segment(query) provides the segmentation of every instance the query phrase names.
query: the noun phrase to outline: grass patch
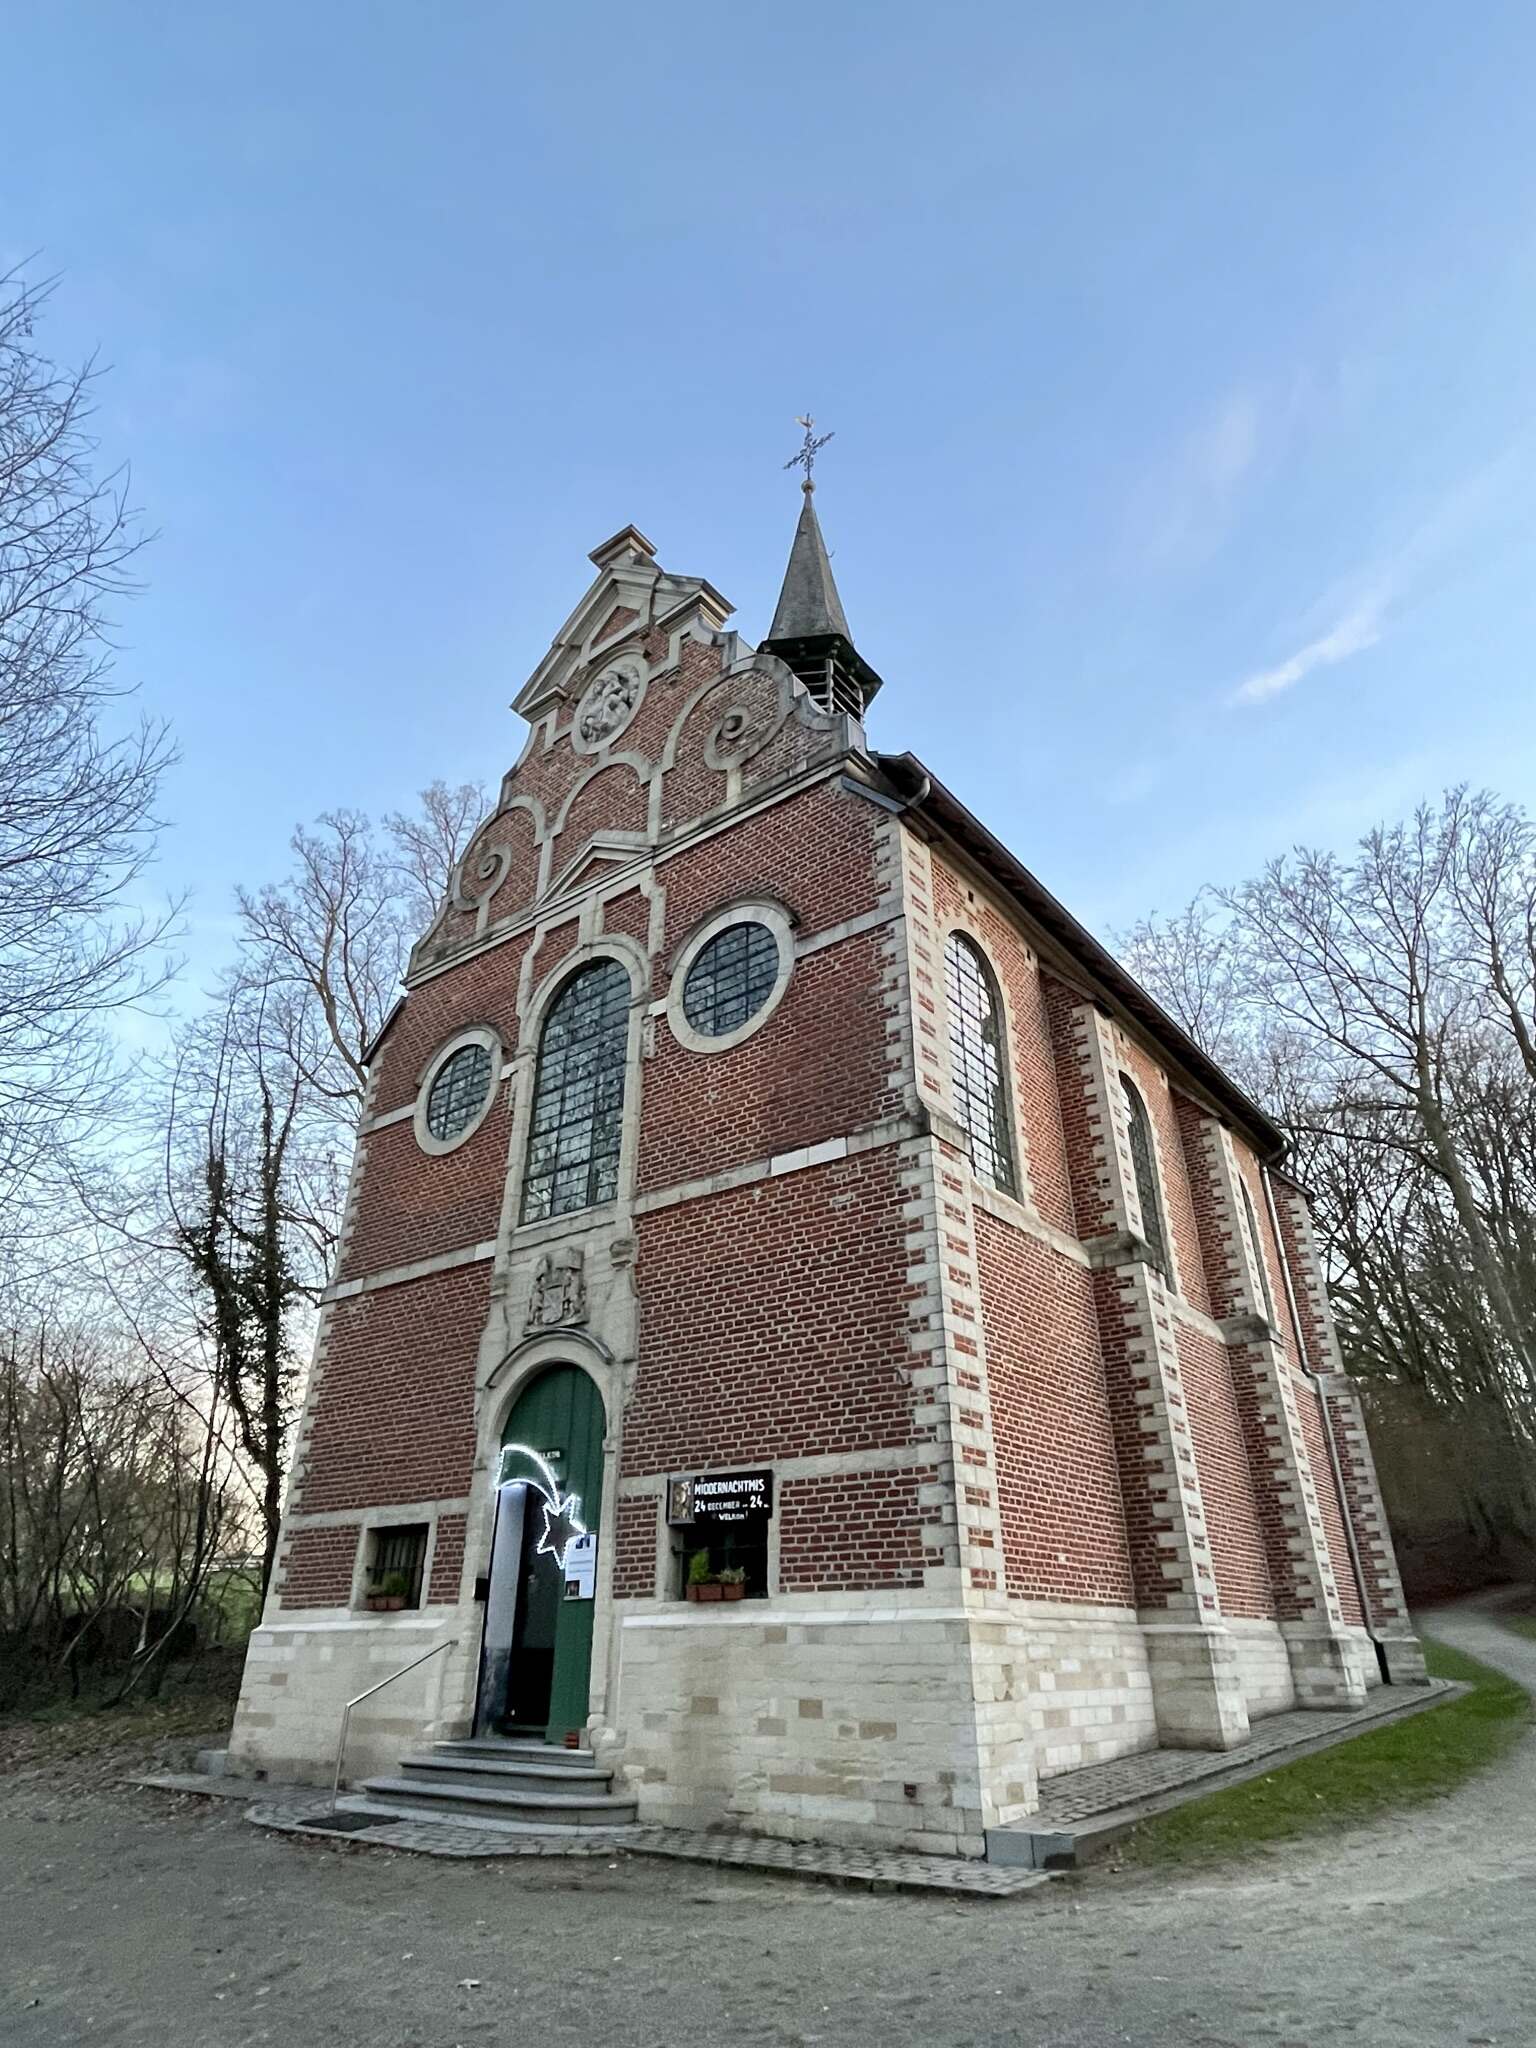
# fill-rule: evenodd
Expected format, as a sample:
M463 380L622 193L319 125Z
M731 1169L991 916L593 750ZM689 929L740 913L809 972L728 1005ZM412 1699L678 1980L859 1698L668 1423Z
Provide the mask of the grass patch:
M1512 1631L1536 1640L1536 1616L1512 1614L1506 1610L1497 1615L1500 1625Z
M1430 1638L1424 1645L1431 1676L1469 1682L1474 1690L1459 1699L1359 1737L1141 1824L1115 1852L1123 1864L1139 1867L1217 1862L1310 1834L1347 1828L1399 1807L1442 1796L1506 1753L1529 1724L1532 1704L1523 1690L1503 1675ZM1525 1623L1536 1634L1536 1620Z

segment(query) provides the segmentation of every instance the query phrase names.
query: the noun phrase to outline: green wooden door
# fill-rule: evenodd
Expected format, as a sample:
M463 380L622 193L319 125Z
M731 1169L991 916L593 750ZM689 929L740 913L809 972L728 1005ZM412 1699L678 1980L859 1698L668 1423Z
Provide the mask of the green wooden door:
M578 1367L562 1365L547 1370L528 1386L513 1407L503 1433L503 1446L521 1445L535 1452L553 1469L570 1512L595 1533L600 1519L605 1419L602 1401L594 1381ZM540 1583L527 1616L541 1646L553 1635L553 1659L545 1740L561 1745L569 1731L584 1732L588 1712L594 1600L563 1598L564 1586L558 1580L546 1589ZM532 1501L533 1521L543 1524L542 1501ZM530 1647L530 1657L548 1652Z

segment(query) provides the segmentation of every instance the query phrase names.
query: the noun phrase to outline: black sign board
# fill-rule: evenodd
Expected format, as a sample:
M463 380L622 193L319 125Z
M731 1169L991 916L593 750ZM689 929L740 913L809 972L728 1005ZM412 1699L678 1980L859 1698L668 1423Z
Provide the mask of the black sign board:
M672 1526L738 1524L768 1520L773 1512L773 1473L770 1468L743 1472L707 1474L671 1480L668 1491L668 1521Z

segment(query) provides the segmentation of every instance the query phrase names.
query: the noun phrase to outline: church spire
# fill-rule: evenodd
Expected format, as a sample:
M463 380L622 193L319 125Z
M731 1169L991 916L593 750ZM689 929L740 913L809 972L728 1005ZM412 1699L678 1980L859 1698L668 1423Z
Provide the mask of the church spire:
M785 467L804 467L803 502L776 610L763 650L777 654L792 669L822 708L862 719L870 701L881 686L881 679L854 649L815 508L812 469L816 453L833 435L814 436L814 421L808 415L797 422L805 429L804 445Z

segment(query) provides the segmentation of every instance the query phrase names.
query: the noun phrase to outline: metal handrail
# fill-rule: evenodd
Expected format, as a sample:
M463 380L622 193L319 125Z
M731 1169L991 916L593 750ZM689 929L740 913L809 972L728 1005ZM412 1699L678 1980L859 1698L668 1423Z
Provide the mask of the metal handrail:
M382 1690L397 1679L416 1669L436 1655L454 1646L459 1638L453 1637L434 1645L420 1656L345 1703L337 1752L329 1811L334 1813L337 1807L345 1747L353 1708Z

